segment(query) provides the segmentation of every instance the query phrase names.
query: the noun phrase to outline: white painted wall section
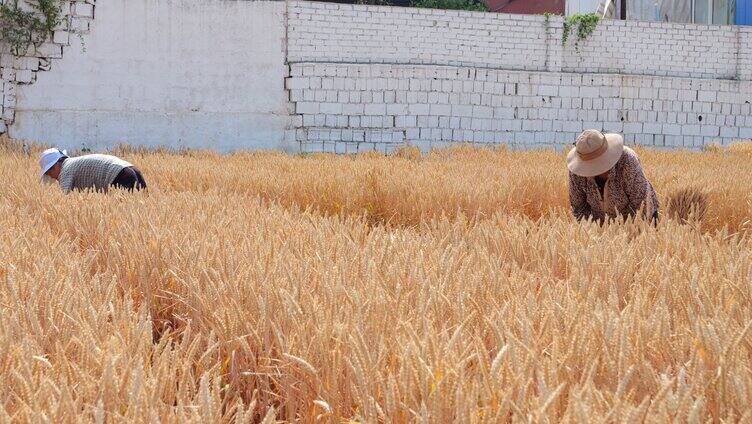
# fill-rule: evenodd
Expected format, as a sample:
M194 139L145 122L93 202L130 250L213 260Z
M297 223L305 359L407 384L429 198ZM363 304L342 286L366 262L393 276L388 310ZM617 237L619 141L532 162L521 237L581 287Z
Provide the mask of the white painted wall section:
M82 47L80 41L73 37L62 59L53 61L51 72L39 73L36 83L17 87L16 119L8 131L13 138L38 140L68 148L82 147L105 148L122 142L134 145L209 148L225 151L240 149L285 149L285 130L289 124L288 102L284 84L286 72L284 53L284 3L214 0L105 0L97 3L95 19Z

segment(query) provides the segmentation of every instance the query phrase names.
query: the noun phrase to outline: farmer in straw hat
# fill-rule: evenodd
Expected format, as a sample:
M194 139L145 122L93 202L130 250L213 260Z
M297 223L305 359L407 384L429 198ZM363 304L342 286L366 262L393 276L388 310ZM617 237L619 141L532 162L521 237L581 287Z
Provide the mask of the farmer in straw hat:
M140 171L130 163L114 156L99 154L92 154L69 158L66 152L55 148L44 150L41 156L40 163L42 178L48 177L58 181L63 192L68 193L73 190L93 189L97 191L106 191L111 187L127 189L129 191L146 189L146 183Z
M623 136L616 134L604 134L596 130L586 130L577 139L574 147L567 156L567 164L569 171L569 190L570 202L574 215L578 220L591 218L601 223L607 218L635 216L641 209L645 218L650 218L657 224L659 204L656 193L644 173L637 155L633 150L623 145Z

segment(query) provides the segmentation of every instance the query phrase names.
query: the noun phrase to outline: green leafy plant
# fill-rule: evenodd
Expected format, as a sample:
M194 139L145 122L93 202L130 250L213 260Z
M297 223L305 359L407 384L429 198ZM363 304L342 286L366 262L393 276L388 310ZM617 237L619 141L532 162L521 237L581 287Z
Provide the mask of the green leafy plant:
M41 13L44 18L44 23L45 29L50 35L54 30L61 22L61 6L59 0L37 0L32 2L32 6Z
M388 6L392 5L390 1L388 0L357 0L355 4L367 5L371 5Z
M594 13L590 13L588 14L576 14L569 17L564 21L562 40L562 45L566 45L567 41L572 30L576 28L578 40L574 45L578 47L579 42L583 41L593 33L600 19L598 15Z
M547 36L550 26L550 20L552 16L558 16L557 14L550 12L546 12L542 15L544 15L544 25Z
M55 28L59 25L61 8L58 0L37 0L28 2L28 8L24 8L19 4L19 0L12 0L0 6L0 40L8 44L13 54L18 56L26 53L31 46L38 47L50 37Z
M478 0L412 0L411 5L412 7L425 8L452 10L483 11L488 11L486 4Z

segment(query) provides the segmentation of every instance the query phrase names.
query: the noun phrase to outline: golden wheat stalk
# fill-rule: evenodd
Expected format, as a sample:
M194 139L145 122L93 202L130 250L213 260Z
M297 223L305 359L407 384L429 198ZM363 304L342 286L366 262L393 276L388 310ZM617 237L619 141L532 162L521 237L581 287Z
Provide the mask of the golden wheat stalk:
M65 197L56 187L39 185L36 158L14 144L0 146L0 355L0 422L402 422L745 421L751 417L752 373L748 359L752 354L752 256L747 224L752 218L752 160L738 147L713 153L639 151L648 176L659 193L665 220L652 232L635 223L600 225L576 222L568 209L565 158L551 151L517 152L460 147L418 155L413 149L391 156L377 155L296 157L275 153L154 152L122 149L123 154L141 167L153 190L147 195L75 193Z

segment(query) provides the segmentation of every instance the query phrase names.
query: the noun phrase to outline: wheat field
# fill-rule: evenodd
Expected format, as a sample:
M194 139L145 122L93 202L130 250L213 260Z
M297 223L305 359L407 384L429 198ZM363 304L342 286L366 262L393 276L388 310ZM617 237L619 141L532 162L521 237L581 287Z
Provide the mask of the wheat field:
M209 152L146 152L123 149L118 153L141 168L150 186L148 193L61 193L57 187L39 184L36 150L30 156L5 141L0 158L0 422L433 422L752 422L752 246L748 229L752 212L752 148L740 146L701 153L637 150L666 210L657 229L639 221L603 225L575 222L569 213L564 155L550 151L516 152L460 147L423 156L407 148L392 156L290 156L272 153L221 155ZM706 201L702 213L675 217L686 201L689 192Z

